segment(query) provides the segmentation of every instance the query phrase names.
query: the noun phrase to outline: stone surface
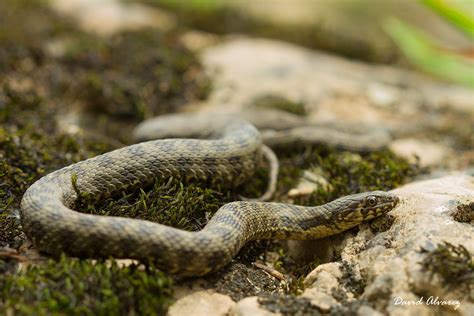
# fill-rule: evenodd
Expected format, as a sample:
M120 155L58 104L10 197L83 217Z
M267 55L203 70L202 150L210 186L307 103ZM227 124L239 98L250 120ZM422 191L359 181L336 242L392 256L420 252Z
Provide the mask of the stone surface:
M474 228L471 224L456 222L451 213L461 204L468 204L474 202L474 177L464 174L458 174L440 178L412 183L392 191L401 197L401 202L390 214L395 218L389 230L377 233L371 230L369 226L362 227L358 234L347 239L341 254L341 260L344 264L330 263L319 266L307 276L305 283L307 287L303 295L321 308L327 303L332 309L342 302L341 297L345 303L354 301L358 286L361 290L359 299L364 302L358 310L358 314L364 314L362 306L371 307L374 315L378 312L385 312L391 315L422 315L447 314L472 315L474 311L473 297L474 289L469 293L462 292L460 288L448 289L438 275L433 276L419 264L428 255L420 249L433 249L446 241L456 246L463 245L472 256L474 252ZM403 305L398 301L422 303L410 305ZM436 302L448 302L445 306L438 306Z
M221 315L223 316L228 314L235 304L235 302L228 296L213 292L211 289L206 291L198 291L191 293L193 294L186 295L179 299L169 308L168 313L169 316L195 315L198 316Z
M413 163L418 162L421 167L428 167L445 164L446 165L449 158L453 159L452 154L453 154L450 148L430 141L425 141L413 138L404 138L393 141L390 145L390 149L395 153Z
M70 0L66 1L58 0L51 1L52 8L62 14L69 16L78 21L79 25L85 30L103 35L109 35L120 31L148 27L155 27L164 30L170 30L176 23L175 18L171 15L160 10L147 6L135 3L125 3L115 0L103 0L99 1L91 0Z
M468 111L472 103L474 92L468 89L434 81L409 71L386 66L376 66L349 60L320 52L308 50L288 43L262 39L242 38L231 38L226 43L208 48L202 54L203 64L217 77L210 99L211 106L221 107L224 103L232 107L244 106L265 95L275 95L284 97L294 102L303 102L313 119L320 121L327 121L335 118L370 123L389 120L392 114L412 113L422 106L432 107L451 106ZM403 120L407 118L403 115L395 115L394 120ZM420 104L424 99L428 104Z
M274 313L264 309L259 305L257 295L252 297L248 297L239 301L232 310L231 315L234 316L280 316L280 313Z

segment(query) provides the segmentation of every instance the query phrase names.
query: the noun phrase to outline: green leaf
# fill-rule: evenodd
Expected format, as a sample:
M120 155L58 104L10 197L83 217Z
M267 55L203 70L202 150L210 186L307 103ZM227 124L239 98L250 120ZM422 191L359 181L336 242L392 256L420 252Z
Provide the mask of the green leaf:
M459 5L457 6L453 5L453 1L448 5L448 1L442 0L422 0L422 2L448 21L472 38L474 38L474 17L472 14L474 11L474 1L470 0L464 1L463 2L457 1ZM465 10L461 10L461 6L464 2Z
M444 51L438 47L432 39L417 29L395 18L389 18L384 25L385 29L411 62L423 70L431 74L472 87L474 87L474 62L467 58Z

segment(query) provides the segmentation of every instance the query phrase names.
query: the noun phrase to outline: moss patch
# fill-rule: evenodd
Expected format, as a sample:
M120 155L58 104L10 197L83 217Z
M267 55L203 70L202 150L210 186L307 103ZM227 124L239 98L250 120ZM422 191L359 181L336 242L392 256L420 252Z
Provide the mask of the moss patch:
M274 201L286 201L288 190L295 186L304 169L319 167L328 182L327 186L319 188L309 196L297 198L294 204L307 205L320 205L331 201L341 196L375 190L389 190L399 186L418 174L420 170L418 166L409 163L405 160L396 156L391 152L386 150L365 154L360 154L340 151L322 146L298 146L294 147L276 150L280 161L280 176ZM258 196L258 192L262 192L266 184L266 174L264 169L259 169L257 173L257 180L246 185L244 189L245 196Z
M109 264L102 262L93 263L89 260L75 260L63 256L59 261L49 260L44 264L31 266L24 271L13 275L4 275L0 277L0 310L1 314L38 315L64 314L75 315L102 315L109 314L146 315L163 313L171 302L172 285L171 280L152 267L136 266L120 267L113 261Z
M209 89L209 81L201 76L200 66L195 56L180 46L175 33L163 34L149 30L124 33L105 39L83 33L71 22L51 11L43 0L9 0L2 3L0 10L0 135L0 247L19 248L25 240L18 219L21 198L24 192L35 180L56 169L116 148L118 142L101 135L97 131L108 133L122 141L128 141L131 125L148 115L176 110L183 103L204 97ZM65 257L58 261L49 260L46 264L33 266L21 272L12 273L17 266L13 259L4 257L0 261L0 314L35 314L39 315L60 314L163 314L170 301L170 279L152 267L136 267L122 268L103 262L79 261ZM154 191L160 195L159 203L181 210L183 205L166 197L182 189L181 201L192 200L205 214L210 207L218 208L220 194L196 187L181 188L178 182L165 183ZM89 129L72 134L66 133L59 122L70 114L78 112L89 114L93 119ZM161 215L160 219L188 229L199 228L199 220L182 220L170 211ZM149 202L140 192L129 193L138 197L137 204L115 209L107 203L103 206L134 217L138 208ZM142 216L154 219L154 203L150 202L149 214ZM177 213L182 216L186 210ZM91 212L100 210L86 209Z
M109 198L96 204L85 196L81 197L76 204L75 209L81 210L82 212L107 216L118 216L142 219L162 223L174 227L186 230L201 230L207 222L223 203L222 202L224 194L212 189L202 187L195 184L189 184L185 185L176 179L171 178L167 181L157 180L152 188L137 190L131 193L123 192L122 196L118 198Z
M98 43L95 38L81 37L68 47L66 54L61 59L72 72L75 78L73 85L73 97L81 99L90 111L107 114L108 117L124 118L140 121L147 117L174 111L180 105L206 96L209 90L209 81L201 74L199 65L196 60L195 56L191 54L170 35L164 34L152 29L137 31L131 31L118 34L109 39L104 39Z
M421 252L426 254L426 255L420 264L433 275L436 274L440 276L446 286L450 289L457 288L471 300L474 300L472 296L472 286L474 283L474 259L472 254L462 245L456 246L445 241L443 244L439 244L435 249L430 250L422 249Z
M470 223L474 222L474 202L470 202L469 204L464 204L458 205L451 215L453 219L459 222L466 223Z
M183 103L204 97L209 89L209 81L200 75L200 67L195 56L180 46L175 33L165 34L148 30L124 33L105 39L81 32L73 23L49 10L45 1L8 0L2 6L0 24L0 165L0 224L2 229L0 235L0 245L11 245L20 234L16 218L21 197L28 186L40 177L51 171L78 161L116 148L118 142L98 135L97 131L112 134L122 141L129 139L131 125L146 116L174 110ZM93 117L89 132L65 134L55 120L78 110L90 112ZM62 54L51 54L51 46L59 47ZM127 116L126 122L122 119Z

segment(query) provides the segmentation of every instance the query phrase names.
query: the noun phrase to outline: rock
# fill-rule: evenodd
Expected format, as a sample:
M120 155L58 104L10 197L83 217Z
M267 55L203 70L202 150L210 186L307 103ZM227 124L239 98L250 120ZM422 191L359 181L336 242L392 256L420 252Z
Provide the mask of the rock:
M231 298L225 295L213 292L212 290L198 291L179 299L168 309L168 316L196 315L197 316L220 315L224 316L229 314L230 310L234 307L235 303Z
M190 50L195 51L200 51L206 48L217 44L219 39L215 34L208 33L201 31L191 30L184 33L180 38L181 43Z
M329 191L333 190L325 175L323 171L320 167L315 167L308 170L305 170L296 187L289 190L288 194L287 194L289 198L292 198L304 196L308 196L309 195L319 188L323 188L325 190Z
M53 9L78 21L79 25L86 31L96 33L103 35L109 35L120 31L148 27L154 27L163 30L168 30L175 26L176 22L173 16L161 10L148 6L136 3L125 3L115 0L104 0L100 1L88 0L69 0L67 1L55 0L50 3Z
M442 165L450 155L452 155L451 149L439 144L429 141L425 141L413 138L407 138L405 139L399 139L392 142L389 148L395 153L413 163L418 162L421 167L429 167Z
M400 114L406 112L407 114L415 112L426 117L426 107L435 109L452 104L456 110L472 113L472 102L474 92L469 89L443 83L438 83L428 78L409 71L386 66L378 67L361 62L351 61L321 52L308 50L288 43L261 39L234 38L222 44L210 47L202 52L201 59L208 72L214 76L214 85L207 106L219 108L226 103L226 107L235 108L249 105L263 97L285 98L303 103L312 120L323 121L339 120L381 125L407 124L407 120L420 123L420 118Z
M357 314L359 316L382 316L383 314L379 312L368 306L363 306L358 309Z
M373 232L370 225L363 225L356 236L350 237L345 241L345 246L341 253L341 263L330 263L319 266L305 278L306 289L303 296L322 303L328 303L331 310L343 303L342 309L350 306L360 315L383 313L390 315L428 315L448 313L460 315L472 315L474 310L474 289L469 281L469 264L474 252L474 227L468 223L458 222L453 218L453 214L460 206L469 205L474 201L474 177L466 174L456 174L440 178L411 183L393 191L401 198L401 203L389 214L394 217L390 229L380 232ZM448 267L452 266L457 261L456 267L465 271L465 281L460 280L451 284L453 276L444 278L441 273L449 273ZM446 259L453 255L456 261L438 261ZM434 257L434 253L444 251L443 256Z
M329 290L337 285L337 278L341 278L342 274L339 263L330 263L326 264L320 265L307 275L304 281L304 285L307 287L314 285L318 282L322 280L326 291Z
M400 97L397 90L389 86L378 83L375 83L368 86L367 94L372 103L377 106L383 107L387 107L395 104Z
M304 281L306 288L302 296L310 299L312 304L316 305L322 312L329 312L342 304L332 295L338 291L340 296L344 291L344 296L353 298L349 292L341 288L339 284L343 274L342 268L340 263L327 263L319 266L307 275Z
M258 296L254 296L252 297L248 297L239 301L232 310L231 315L234 316L246 316L250 315L255 316L278 316L282 314L278 313L274 313L269 311L262 308L258 302Z

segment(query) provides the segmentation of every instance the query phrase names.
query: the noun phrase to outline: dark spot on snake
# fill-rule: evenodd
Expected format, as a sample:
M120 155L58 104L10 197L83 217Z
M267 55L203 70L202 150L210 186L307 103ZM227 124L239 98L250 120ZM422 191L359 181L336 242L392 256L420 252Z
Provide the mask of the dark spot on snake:
M242 159L241 158L240 156L231 156L233 157L229 157L229 163L232 164L236 164L240 163Z
M222 266L223 262L227 262L228 261L227 257L226 252L222 251L215 251L210 254L209 255L207 259L207 266L212 268L213 271L217 270L215 269Z
M195 160L191 157L187 156L179 156L176 160L176 162L182 166L184 166L191 165L194 161Z
M305 230L322 225L327 222L326 220L322 220L322 218L318 216L313 218L300 221L293 223L296 224L301 230Z
M207 156L203 158L203 161L206 165L211 166L215 166L217 163L217 159L215 157Z

